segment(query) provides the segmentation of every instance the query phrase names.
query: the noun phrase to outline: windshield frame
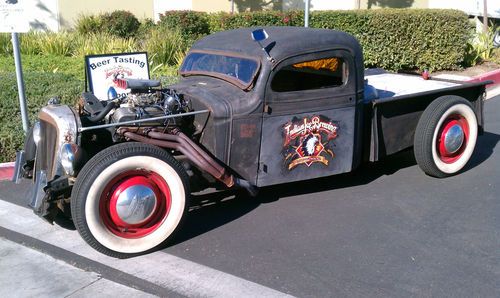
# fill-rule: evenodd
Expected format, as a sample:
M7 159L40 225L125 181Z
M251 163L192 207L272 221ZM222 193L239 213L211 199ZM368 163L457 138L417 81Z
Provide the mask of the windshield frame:
M261 63L260 59L253 57L237 53L231 52L211 50L190 50L184 59L179 71L179 74L184 77L191 76L200 75L213 77L221 79L230 83L244 90L249 90L253 88L256 78L260 71L261 67ZM257 66L249 82L248 83L241 80L232 76L221 73L208 71L182 71L186 62L186 58L192 53L196 53L212 55L219 55L237 58L241 58L251 60L256 62Z

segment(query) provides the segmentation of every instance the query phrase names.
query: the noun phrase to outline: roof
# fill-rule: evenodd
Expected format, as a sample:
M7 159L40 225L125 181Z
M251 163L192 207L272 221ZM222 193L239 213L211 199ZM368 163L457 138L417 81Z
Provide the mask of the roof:
M191 50L208 50L232 52L247 56L254 57L265 58L266 54L262 50L258 44L251 38L251 32L257 29L264 28L270 37L262 42L263 46L270 47L270 54L278 61L296 54L305 52L340 48L350 50L354 56L361 56L361 49L357 40L351 35L345 32L327 29L322 29L286 26L280 27L261 27L243 28L215 33L205 37L194 44Z

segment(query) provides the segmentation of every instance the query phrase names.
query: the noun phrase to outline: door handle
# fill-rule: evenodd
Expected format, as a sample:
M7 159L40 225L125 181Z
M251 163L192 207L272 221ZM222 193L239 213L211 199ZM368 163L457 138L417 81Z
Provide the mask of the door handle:
M266 104L264 108L264 112L268 114L271 114L272 112L272 108L268 105Z

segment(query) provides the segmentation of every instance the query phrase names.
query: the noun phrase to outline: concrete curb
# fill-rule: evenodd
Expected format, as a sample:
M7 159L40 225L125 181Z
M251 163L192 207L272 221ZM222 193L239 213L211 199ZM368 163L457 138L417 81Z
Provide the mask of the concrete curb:
M489 87L493 87L491 86L500 84L500 69L498 69L472 78L466 82L481 82L490 80L494 82L493 83L486 86Z
M13 162L8 162L6 163L0 163L0 181L3 180L10 180L12 177L13 176L15 163Z

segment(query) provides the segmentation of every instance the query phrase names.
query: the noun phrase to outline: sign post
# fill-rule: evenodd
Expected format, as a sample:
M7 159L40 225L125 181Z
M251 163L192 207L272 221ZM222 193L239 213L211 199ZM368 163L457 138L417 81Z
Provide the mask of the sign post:
M2 23L0 23L0 32L7 32L12 34L13 53L15 62L20 108L22 120L23 128L26 134L29 128L29 120L27 112L27 106L25 96L24 83L19 45L18 32L29 32L29 24L26 17L24 3L27 0L8 0L0 4L0 18L2 19Z
M310 6L310 0L305 0L305 8L304 15L305 13L304 20L304 27L309 27L309 22Z
M30 125L29 123L29 119L27 111L27 105L25 95L24 85L24 81L22 69L21 57L20 53L19 44L18 34L14 32L12 34L12 39L14 58L15 62L17 83L20 107L23 129L26 134L29 129Z

